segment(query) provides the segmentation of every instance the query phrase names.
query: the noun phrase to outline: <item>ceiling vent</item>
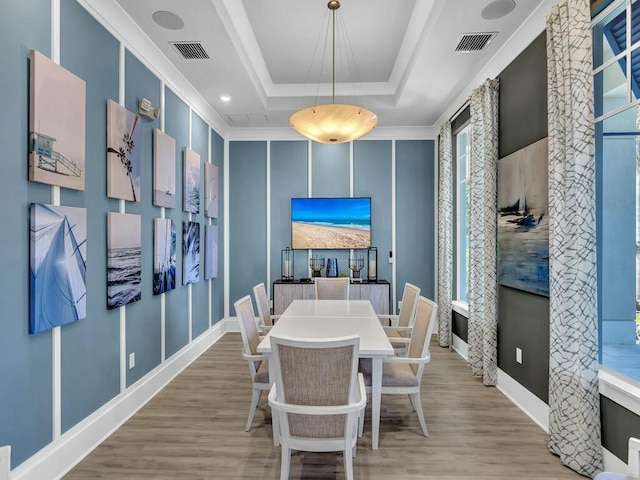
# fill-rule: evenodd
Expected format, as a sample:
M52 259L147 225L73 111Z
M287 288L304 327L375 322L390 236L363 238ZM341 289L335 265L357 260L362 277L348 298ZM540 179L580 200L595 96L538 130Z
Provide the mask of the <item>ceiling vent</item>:
M484 49L488 45L492 38L496 36L498 32L491 32L487 33L474 33L464 34L462 38L454 51L461 52L466 52L479 51Z
M232 123L261 122L267 122L268 118L266 114L262 113L256 113L254 114L228 114L227 116Z
M210 58L207 52L205 51L200 42L170 42L185 59L208 59Z

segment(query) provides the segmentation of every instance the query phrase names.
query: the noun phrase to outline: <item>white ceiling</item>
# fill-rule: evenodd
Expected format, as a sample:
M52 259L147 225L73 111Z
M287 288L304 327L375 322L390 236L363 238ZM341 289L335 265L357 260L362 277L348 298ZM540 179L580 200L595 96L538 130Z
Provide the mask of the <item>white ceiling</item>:
M331 101L331 53L322 50L331 46L329 16L325 0L100 0L123 10L231 128L262 127L287 127L289 116L299 108ZM492 0L342 0L338 14L342 20L337 23L338 39L336 55L336 102L361 104L375 111L379 118L379 126L396 127L432 127L477 73L499 50L542 2L535 0L516 0L515 10L496 20L484 20L480 13ZM464 33L497 32L496 36L483 51L470 53L458 53L454 51ZM203 60L185 60L170 43L177 41L200 42L211 58ZM172 31L153 22L153 12L170 11L183 19L184 28ZM220 100L220 95L229 95L233 99L226 104Z

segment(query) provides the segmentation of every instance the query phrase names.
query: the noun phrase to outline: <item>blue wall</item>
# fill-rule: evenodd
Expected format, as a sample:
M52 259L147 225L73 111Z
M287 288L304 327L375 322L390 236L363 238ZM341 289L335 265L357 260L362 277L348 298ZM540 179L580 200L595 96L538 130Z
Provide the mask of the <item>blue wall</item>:
M215 131L211 130L211 162L218 167L219 189L219 211L217 220L212 218L211 223L218 226L218 243L219 247L218 254L218 274L216 278L211 280L211 291L212 303L211 312L212 322L216 323L224 317L224 248L222 248L224 236L224 209L225 205L223 192L224 164L224 139L219 135Z

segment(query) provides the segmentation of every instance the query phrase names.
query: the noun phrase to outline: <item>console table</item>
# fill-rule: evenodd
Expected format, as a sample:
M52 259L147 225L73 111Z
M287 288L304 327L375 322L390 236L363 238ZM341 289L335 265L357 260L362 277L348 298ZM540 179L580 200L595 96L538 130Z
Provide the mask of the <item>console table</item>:
M272 294L274 316L282 314L293 300L311 300L315 299L315 287L313 282L302 282L298 280L287 282L278 280L273 283ZM376 282L351 283L349 287L350 300L369 300L377 314L389 314L390 310L390 285L388 281L384 280L379 280Z

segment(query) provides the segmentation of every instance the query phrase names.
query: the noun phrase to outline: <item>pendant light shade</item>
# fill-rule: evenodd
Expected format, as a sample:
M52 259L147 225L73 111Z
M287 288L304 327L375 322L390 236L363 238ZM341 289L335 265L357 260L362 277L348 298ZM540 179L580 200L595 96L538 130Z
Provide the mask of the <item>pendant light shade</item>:
M375 113L361 106L335 103L335 45L336 41L335 24L335 11L340 8L340 1L332 0L326 5L332 12L333 35L332 62L333 67L332 78L332 103L308 107L295 112L290 118L291 127L306 138L320 143L333 144L343 143L355 140L369 133L378 124L378 118Z

